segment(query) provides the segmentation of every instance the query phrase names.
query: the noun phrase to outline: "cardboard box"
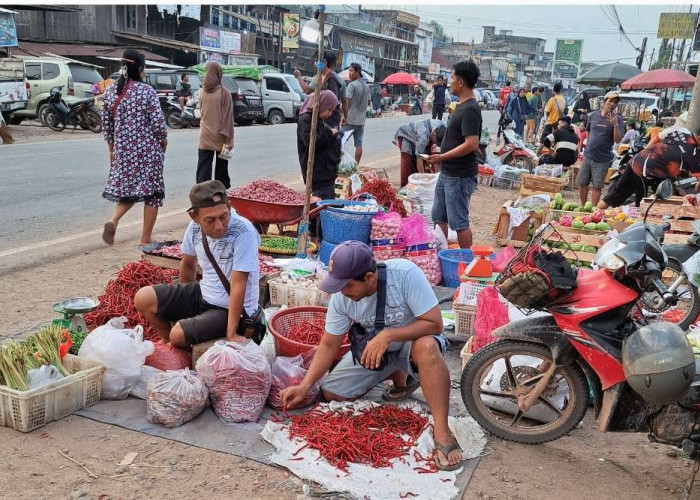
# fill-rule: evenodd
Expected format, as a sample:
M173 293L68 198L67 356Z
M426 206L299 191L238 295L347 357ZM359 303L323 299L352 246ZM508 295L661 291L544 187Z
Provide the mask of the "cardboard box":
M544 216L544 212L539 214L532 212L529 217L524 220L519 226L513 228L511 235L508 237L510 218L507 209L513 205L513 201L507 201L502 207L492 233L497 239L499 244L504 245L512 244L518 246L517 242L523 243L527 242L531 222L534 229L538 228L542 224Z

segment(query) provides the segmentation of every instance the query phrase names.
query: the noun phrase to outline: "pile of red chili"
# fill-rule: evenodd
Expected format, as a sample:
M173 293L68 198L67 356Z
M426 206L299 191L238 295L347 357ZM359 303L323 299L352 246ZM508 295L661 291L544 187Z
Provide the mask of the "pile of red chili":
M290 327L286 337L291 340L310 345L319 345L325 330L325 318L314 318L316 319L302 321Z
M319 451L320 455L337 468L348 473L348 462L376 467L391 467L394 460L402 461L428 424L428 419L412 410L391 405L383 405L363 410L357 413L353 409L325 410L317 407L303 414L291 416L291 422L289 426L289 438L302 438L306 443L303 447L296 451L295 455L304 448L308 447Z
M178 271L161 268L144 260L127 263L107 285L104 293L98 297L100 304L96 310L84 316L88 329L91 330L106 323L110 319L115 317L124 316L128 319L127 327L132 328L140 324L144 329L144 337L150 340L156 340L160 338L157 332L136 309L134 305L134 296L140 288L161 283L170 284L173 278L178 275Z
M356 194L367 193L372 194L376 199L378 204L388 209L392 209L404 218L408 215L402 201L397 196L396 192L388 180L377 179L365 183Z

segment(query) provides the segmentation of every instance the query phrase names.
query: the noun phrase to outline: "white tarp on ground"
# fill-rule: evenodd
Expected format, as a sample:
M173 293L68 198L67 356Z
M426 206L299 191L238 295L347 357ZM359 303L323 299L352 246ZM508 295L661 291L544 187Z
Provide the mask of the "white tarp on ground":
M428 456L432 452L433 442L430 425L419 437L415 448L410 450L404 458L406 463L395 461L392 468L378 468L350 463L348 476L323 459L319 459L318 452L307 447L293 457L293 453L305 443L297 439L290 441L286 424L269 421L261 433L262 438L276 448L276 452L269 457L270 461L286 468L299 477L318 483L328 491L347 492L358 498L387 499L395 500L409 492L421 498L431 498L450 499L455 498L459 491L455 484L458 471L419 474L412 468L426 465L415 460L412 450L416 449L424 456ZM481 455L487 442L486 434L471 417L449 417L449 425L463 451L463 459L471 459ZM331 403L327 406L332 409L352 407L357 411L377 404L369 401L360 401L353 403ZM406 405L421 411L420 404ZM304 460L288 460L300 457Z

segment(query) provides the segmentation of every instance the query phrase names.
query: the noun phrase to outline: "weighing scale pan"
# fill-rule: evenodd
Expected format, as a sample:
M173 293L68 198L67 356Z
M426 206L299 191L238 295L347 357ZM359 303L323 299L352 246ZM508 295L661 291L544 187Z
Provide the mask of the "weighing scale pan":
M98 300L88 297L76 297L72 298L66 299L54 305L54 310L60 313L71 314L83 314L94 310L98 307L100 303Z

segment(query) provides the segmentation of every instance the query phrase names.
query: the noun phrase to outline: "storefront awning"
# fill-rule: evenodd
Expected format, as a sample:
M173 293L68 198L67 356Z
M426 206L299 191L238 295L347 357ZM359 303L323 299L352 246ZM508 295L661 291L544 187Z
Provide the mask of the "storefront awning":
M23 41L19 41L19 45L13 49L13 55L38 57L50 55L56 55L64 57L115 57L120 58L127 47L122 47L82 44L66 44L46 43ZM148 59L157 62L168 62L168 58L141 49L137 49Z
M156 62L146 59L146 68L151 68L174 69L184 69L184 67L176 65L164 63ZM109 57L99 56L98 59L120 62L122 58L116 57Z

